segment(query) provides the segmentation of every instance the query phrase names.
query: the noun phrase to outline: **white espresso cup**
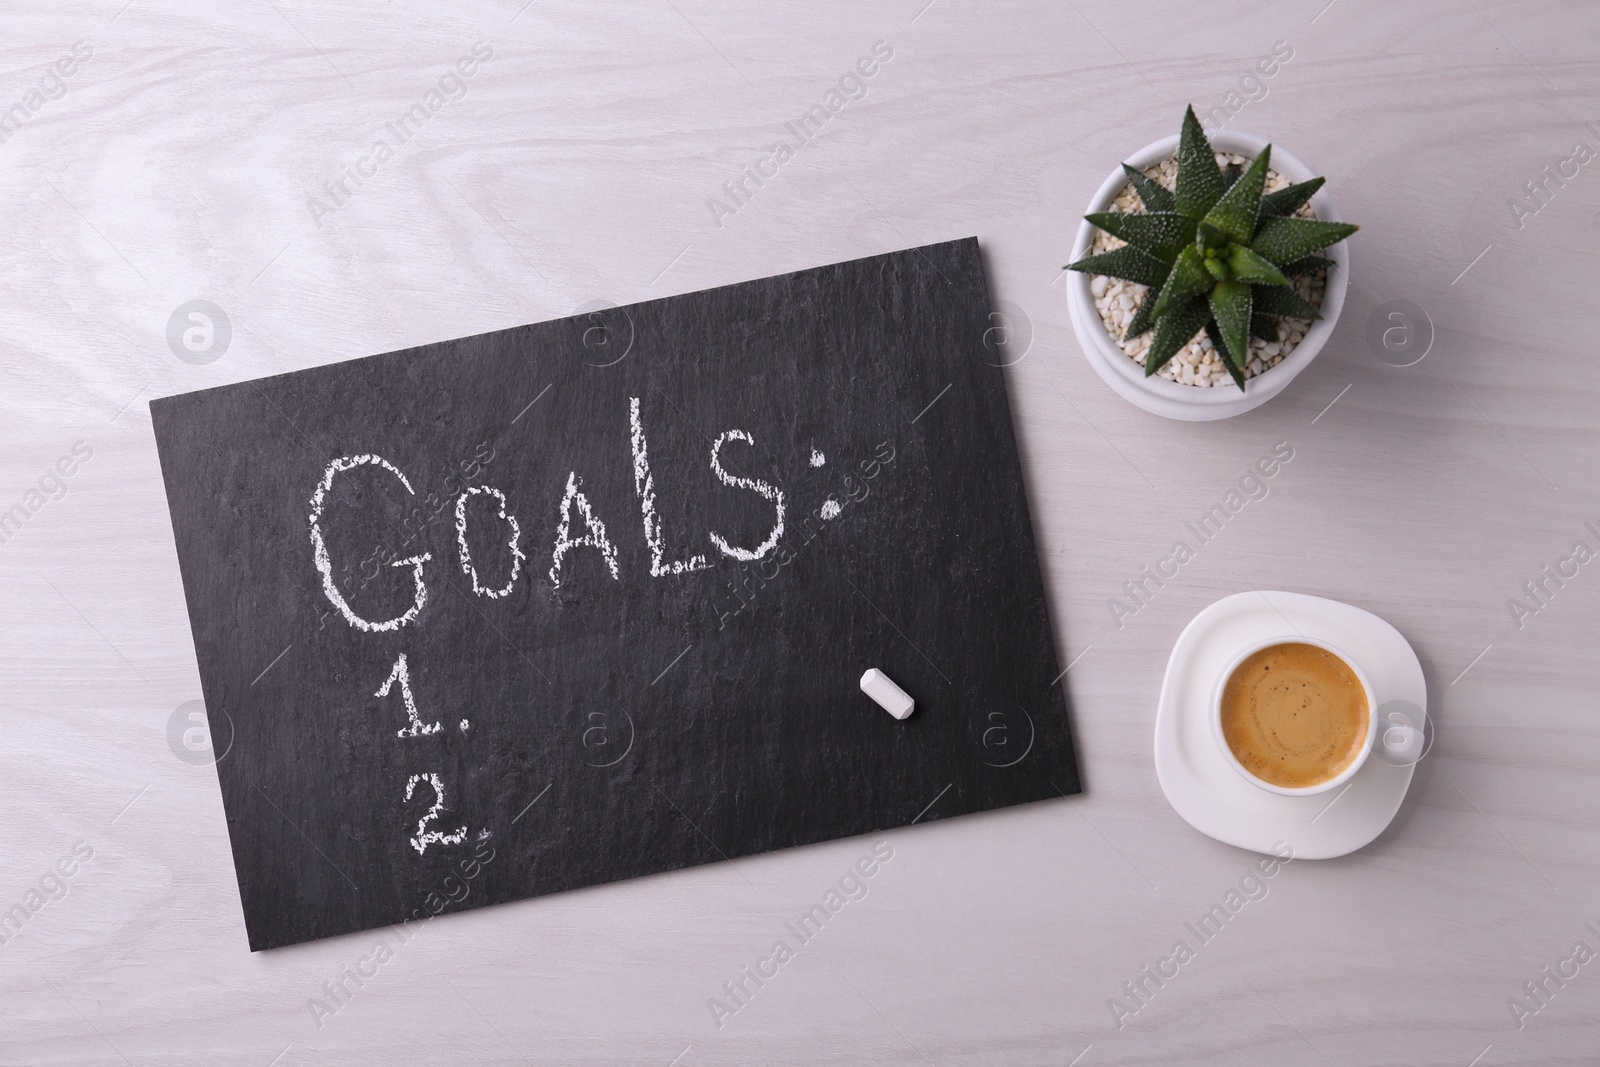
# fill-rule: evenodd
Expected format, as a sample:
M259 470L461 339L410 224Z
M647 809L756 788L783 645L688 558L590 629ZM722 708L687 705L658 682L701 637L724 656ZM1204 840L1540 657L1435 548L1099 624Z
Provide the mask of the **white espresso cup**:
M1252 644L1233 657L1216 681L1210 703L1209 718L1212 737L1223 757L1246 781L1266 791L1283 796L1308 796L1330 791L1350 781L1359 771L1373 751L1379 727L1376 698L1370 681L1355 661L1336 647L1320 639L1296 635L1283 635ZM1328 780L1304 787L1285 787L1264 780L1245 767L1228 744L1222 726L1223 695L1228 682L1247 659L1264 649L1283 644L1303 644L1318 648L1332 655L1351 671L1362 687L1367 707L1367 718L1363 739L1355 756L1341 772Z

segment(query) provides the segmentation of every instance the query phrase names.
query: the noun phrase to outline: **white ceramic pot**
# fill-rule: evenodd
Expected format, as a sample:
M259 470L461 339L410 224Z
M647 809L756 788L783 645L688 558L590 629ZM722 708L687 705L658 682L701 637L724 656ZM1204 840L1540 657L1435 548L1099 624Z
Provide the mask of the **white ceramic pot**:
M1075 333L1091 365L1113 390L1135 405L1158 416L1185 421L1209 421L1231 417L1253 409L1280 393L1319 353L1331 335L1342 310L1348 285L1349 256L1348 241L1341 241L1320 253L1333 261L1320 310L1323 318L1313 323L1304 338L1279 364L1248 380L1243 393L1232 383L1219 387L1188 386L1157 376L1146 377L1143 366L1127 356L1108 334L1094 304L1090 286L1093 275L1068 271L1068 300ZM1254 159L1268 143L1265 139L1246 133L1223 130L1207 135L1215 150ZM1179 138L1176 134L1150 144L1126 160L1129 165L1141 170L1177 155ZM1297 158L1274 144L1270 167L1294 184L1317 176ZM1120 165L1104 182L1088 206L1086 213L1106 211L1127 182ZM1324 186L1309 202L1318 220L1339 221L1340 217ZM1096 228L1082 220L1069 262L1088 256Z

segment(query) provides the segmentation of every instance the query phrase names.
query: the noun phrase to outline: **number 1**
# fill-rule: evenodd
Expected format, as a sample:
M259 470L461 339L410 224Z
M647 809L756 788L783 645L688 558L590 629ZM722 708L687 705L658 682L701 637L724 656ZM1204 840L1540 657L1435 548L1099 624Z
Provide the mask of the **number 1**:
M375 695L380 698L388 696L395 681L399 681L401 695L409 717L409 726L397 730L397 736L404 738L433 734L443 729L439 722L425 725L420 720L414 698L410 688L406 655L401 652L391 673Z

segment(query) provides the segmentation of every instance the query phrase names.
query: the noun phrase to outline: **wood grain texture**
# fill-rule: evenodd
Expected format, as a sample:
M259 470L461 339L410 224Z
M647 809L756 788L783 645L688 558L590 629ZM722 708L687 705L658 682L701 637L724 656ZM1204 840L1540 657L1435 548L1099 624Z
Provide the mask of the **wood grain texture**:
M0 950L0 1062L34 1064L671 1063L1116 1064L1579 1064L1600 1044L1600 972L1587 965L1519 1030L1506 1002L1600 924L1600 732L1593 710L1600 574L1587 565L1519 628L1506 604L1599 520L1600 366L1592 355L1600 177L1589 164L1518 224L1506 202L1581 141L1600 149L1599 11L1562 3L971 3L706 5L701 3L376 5L105 0L71 13L39 2L11 4L0 54L0 111L26 98L80 39L94 54L0 146L0 198L5 205L1 505L21 502L80 440L93 451L4 544L4 774L11 811L0 835L0 909L23 904L80 840L94 853ZM567 314L595 299L624 303L970 234L983 242L994 298L1016 309L1028 350L1009 374L1012 403L1084 772L1085 796L891 833L895 853L870 888L718 1029L705 1005L857 860L860 843L840 842L489 909L428 926L319 1021L309 1003L374 955L372 935L247 954L216 776L169 747L168 720L200 691L145 401L155 397ZM1125 405L1097 380L1071 337L1060 273L1083 203L1122 156L1172 130L1184 103L1215 107L1280 39L1295 55L1228 123L1280 142L1324 175L1355 236L1351 294L1334 341L1281 398L1223 425L1167 424ZM1167 652L1183 624L1210 601L1253 585L1333 596L1384 615L1412 640L1427 671L1439 736L1391 830L1353 857L1290 866L1120 1030L1106 1006L1254 861L1193 831L1164 803L1150 761L1155 701ZM1119 629L1105 603L1280 440L1297 458L1195 561ZM719 226L708 205L881 39L895 52L852 101ZM481 39L494 58L319 226L308 205ZM1395 298L1421 305L1437 334L1421 364L1390 368L1366 344L1368 318ZM222 359L195 367L168 350L168 316L197 296L225 308L234 337Z

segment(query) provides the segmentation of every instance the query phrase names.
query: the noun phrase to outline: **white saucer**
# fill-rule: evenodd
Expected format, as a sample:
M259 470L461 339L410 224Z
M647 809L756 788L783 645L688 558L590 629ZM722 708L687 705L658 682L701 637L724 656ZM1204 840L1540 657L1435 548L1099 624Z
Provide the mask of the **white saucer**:
M1154 750L1158 780L1173 809L1196 829L1227 844L1269 854L1278 842L1288 842L1296 859L1323 859L1345 855L1367 845L1389 825L1408 790L1414 766L1397 766L1372 755L1343 789L1304 797L1277 796L1252 785L1225 761L1211 734L1208 718L1214 684L1233 657L1251 644L1277 636L1299 634L1320 638L1344 651L1369 678L1380 707L1392 700L1405 700L1426 711L1426 685L1418 657L1401 634L1382 618L1342 602L1301 594L1273 591L1240 593L1212 603L1191 621L1175 643L1165 674L1157 714Z

